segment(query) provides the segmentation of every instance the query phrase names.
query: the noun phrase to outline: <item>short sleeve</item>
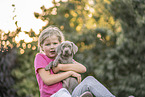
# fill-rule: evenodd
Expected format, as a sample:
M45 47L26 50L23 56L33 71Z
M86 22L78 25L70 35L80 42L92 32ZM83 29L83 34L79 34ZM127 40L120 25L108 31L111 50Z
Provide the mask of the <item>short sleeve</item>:
M35 69L35 73L39 73L36 71L40 68L45 68L48 64L48 63L44 57L42 56L40 55L42 54L37 54L35 58L34 65Z

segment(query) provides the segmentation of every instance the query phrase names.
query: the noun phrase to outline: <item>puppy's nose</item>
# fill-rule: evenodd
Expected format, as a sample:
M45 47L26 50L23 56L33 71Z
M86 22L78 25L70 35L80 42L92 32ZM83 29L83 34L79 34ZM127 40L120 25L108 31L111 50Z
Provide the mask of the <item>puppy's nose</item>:
M68 53L68 50L66 50L65 53Z

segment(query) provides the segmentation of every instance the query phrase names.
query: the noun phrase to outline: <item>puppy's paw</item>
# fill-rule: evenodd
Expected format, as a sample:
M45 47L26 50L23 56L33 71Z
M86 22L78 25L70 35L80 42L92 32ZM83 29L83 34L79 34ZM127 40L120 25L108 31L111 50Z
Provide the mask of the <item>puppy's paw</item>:
M50 70L51 66L50 68L50 65L47 65L45 68L46 71Z
M53 62L53 61L49 63L45 68L46 71L50 70L52 68Z
M58 63L59 62L54 61L53 63L53 67L57 67Z

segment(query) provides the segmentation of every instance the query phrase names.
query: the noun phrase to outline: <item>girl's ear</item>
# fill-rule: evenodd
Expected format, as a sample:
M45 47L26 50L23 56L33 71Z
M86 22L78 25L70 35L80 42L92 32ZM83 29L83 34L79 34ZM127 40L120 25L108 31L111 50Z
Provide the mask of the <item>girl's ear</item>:
M71 41L72 46L72 50L74 54L78 51L78 47L72 42Z
M63 44L59 44L56 49L56 51L58 55L61 54L61 45Z

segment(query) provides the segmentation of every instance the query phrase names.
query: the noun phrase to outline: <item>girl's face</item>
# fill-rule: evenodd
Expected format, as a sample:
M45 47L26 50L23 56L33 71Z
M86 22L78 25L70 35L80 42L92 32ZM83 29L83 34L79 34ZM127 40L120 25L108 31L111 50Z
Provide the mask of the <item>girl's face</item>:
M51 37L46 38L41 46L42 46L42 48L43 52L47 55L46 56L52 59L54 59L57 55L57 53L55 51L56 48L60 43L57 36L56 35L52 35Z

